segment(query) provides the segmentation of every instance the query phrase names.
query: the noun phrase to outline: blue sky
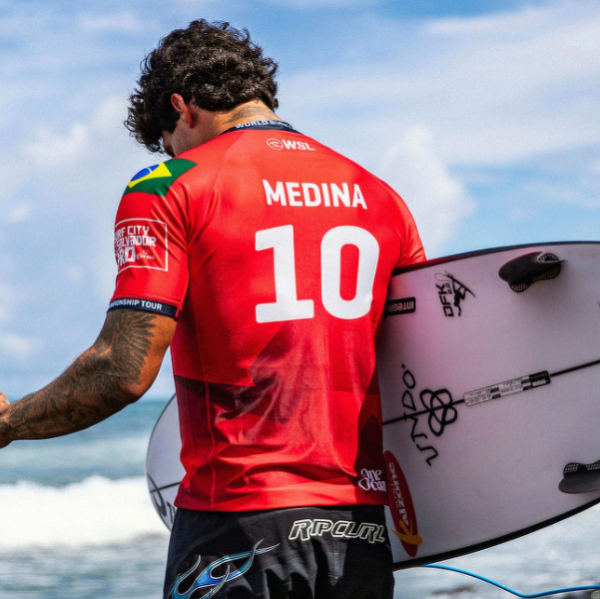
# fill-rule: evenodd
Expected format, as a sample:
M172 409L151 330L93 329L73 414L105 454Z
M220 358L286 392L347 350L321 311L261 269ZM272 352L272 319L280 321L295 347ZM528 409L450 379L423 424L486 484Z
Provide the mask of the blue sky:
M162 36L198 17L228 21L245 28L280 64L280 116L301 130L351 157L394 186L414 212L430 257L490 247L543 241L598 240L600 225L600 3L570 0L523 1L271 0L108 0L92 3L70 0L0 0L0 265L0 386L13 400L47 383L94 340L102 325L114 283L115 269L112 248L112 224L121 192L133 174L158 160L134 144L121 124L126 114L126 97L135 85L140 61ZM167 366L152 394L169 395L171 385Z

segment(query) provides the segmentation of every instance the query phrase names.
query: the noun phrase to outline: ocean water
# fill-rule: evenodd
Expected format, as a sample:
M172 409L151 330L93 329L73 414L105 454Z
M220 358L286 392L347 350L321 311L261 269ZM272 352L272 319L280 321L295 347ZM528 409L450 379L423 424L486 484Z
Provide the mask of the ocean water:
M160 401L143 400L95 427L66 437L38 442L16 442L0 452L0 598L71 599L158 599L161 595L163 573L169 534L151 505L144 477L144 462L150 432L167 400ZM445 563L492 578L523 593L535 593L554 588L600 583L600 508L595 507L568 520L509 543ZM458 574L418 568L396 572L397 599L492 599L511 596L500 589ZM589 591L575 596L590 597Z
M151 431L166 402L142 400L95 427L64 437L42 441L15 442L0 452L0 598L71 599L129 599L133 597L151 599L160 597L168 542L168 531L155 512L150 501L144 475L145 454Z

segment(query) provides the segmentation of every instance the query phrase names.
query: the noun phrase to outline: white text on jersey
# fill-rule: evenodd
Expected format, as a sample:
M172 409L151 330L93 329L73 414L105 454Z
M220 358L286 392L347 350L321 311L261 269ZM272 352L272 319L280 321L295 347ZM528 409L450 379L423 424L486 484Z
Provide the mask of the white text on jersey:
M323 183L319 185L314 183L284 182L278 181L273 188L269 182L263 179L266 200L268 205L278 204L282 206L311 207L323 206L328 207L342 207L355 208L360 207L368 209L362 192L358 184L354 184L351 191L349 183L336 184L332 183Z
M317 151L306 142L298 141L297 140L277 139L273 138L268 140L267 139L267 144L270 148L275 150L280 151L284 149L290 150L313 151Z

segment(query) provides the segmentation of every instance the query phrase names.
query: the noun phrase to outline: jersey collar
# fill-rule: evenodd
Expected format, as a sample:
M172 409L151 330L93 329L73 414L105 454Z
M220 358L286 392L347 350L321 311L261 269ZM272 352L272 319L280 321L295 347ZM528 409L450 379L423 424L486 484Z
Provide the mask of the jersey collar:
M255 130L281 130L294 133L300 133L286 122L275 120L258 120L240 124L226 130L221 133L220 135L231 132L250 129Z

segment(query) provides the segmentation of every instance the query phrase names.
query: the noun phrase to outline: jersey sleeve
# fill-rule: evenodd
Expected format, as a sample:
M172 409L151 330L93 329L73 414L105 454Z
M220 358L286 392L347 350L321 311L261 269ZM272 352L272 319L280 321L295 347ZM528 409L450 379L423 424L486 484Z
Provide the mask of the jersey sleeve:
M426 258L425 252L416 224L412 215L402 200L403 211L402 228L403 232L402 237L402 250L400 258L395 268L404 267L424 261Z
M133 177L126 189L120 203L115 221L114 246L117 268L116 287L109 306L109 310L124 308L141 310L165 315L177 318L182 308L189 280L187 232L186 193L178 178L196 165L189 160L174 159L158 165L145 169Z
M399 211L398 226L401 244L401 250L399 258L395 266L395 269L409 266L426 260L425 251L413 216L405 202L395 190L385 182L380 179L378 180L388 191L394 198Z

